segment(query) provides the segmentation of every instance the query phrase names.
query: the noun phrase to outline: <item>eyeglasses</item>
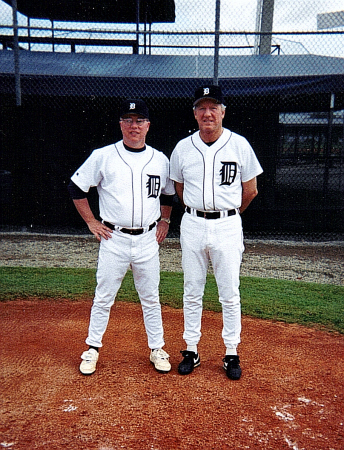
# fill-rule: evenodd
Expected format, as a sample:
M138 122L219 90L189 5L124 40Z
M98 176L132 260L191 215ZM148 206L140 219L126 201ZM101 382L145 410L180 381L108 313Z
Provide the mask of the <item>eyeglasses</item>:
M122 122L127 126L132 126L135 122L137 126L141 127L143 126L145 122L149 122L149 120L148 119L140 118L136 119L136 121L135 121L131 118L123 118L125 119L120 119L120 122Z

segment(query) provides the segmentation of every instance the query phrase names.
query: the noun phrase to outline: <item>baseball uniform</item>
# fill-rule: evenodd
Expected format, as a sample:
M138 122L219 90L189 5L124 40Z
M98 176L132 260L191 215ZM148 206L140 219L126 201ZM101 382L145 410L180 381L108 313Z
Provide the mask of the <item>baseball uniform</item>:
M147 145L142 151L131 151L125 147L123 140L93 151L90 156L71 178L72 182L86 193L93 185L98 187L100 215L105 224L114 230L111 239L101 239L97 272L97 285L91 315L88 335L86 342L89 346L102 347L102 338L108 323L110 310L122 281L128 269L132 268L135 285L138 292L142 307L149 348L156 349L164 347L163 330L159 297L159 264L158 245L155 235L155 226L160 217L160 194L172 196L175 192L173 184L169 177L169 161L164 154Z
M240 265L244 248L241 218L239 213L242 197L242 183L250 180L262 173L262 169L248 141L243 137L224 128L222 134L215 143L208 145L201 140L199 131L179 142L172 153L170 165L170 176L174 181L184 184L183 197L187 212L183 216L181 226L182 261L184 274L184 339L188 345L198 345L201 335L202 302L209 260L212 262L223 313L223 327L222 336L226 347L236 347L240 341L241 323L241 314L239 284Z

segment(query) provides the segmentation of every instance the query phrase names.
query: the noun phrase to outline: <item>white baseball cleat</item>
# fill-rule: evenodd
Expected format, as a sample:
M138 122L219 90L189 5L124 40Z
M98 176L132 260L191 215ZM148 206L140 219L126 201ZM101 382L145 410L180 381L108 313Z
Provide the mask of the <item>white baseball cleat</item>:
M158 372L165 373L169 372L171 369L171 365L169 361L169 355L162 349L156 349L151 351L150 356L150 361L154 364L155 368Z
M80 365L80 372L84 375L90 375L94 373L96 369L96 365L99 357L99 353L94 349L92 348L84 352L81 356L82 361L83 360Z

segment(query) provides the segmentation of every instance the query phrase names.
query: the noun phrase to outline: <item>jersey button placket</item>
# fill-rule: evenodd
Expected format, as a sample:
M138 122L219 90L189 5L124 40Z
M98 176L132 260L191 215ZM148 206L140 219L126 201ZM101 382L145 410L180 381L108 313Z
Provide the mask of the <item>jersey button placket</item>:
M213 184L213 171L214 157L213 152L208 147L204 155L205 161L204 184L204 203L205 209L210 210L214 209L213 198L214 187Z

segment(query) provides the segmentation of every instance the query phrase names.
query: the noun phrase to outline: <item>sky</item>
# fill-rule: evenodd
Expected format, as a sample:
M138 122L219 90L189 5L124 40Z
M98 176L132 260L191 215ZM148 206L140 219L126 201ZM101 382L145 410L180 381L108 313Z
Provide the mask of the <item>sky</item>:
M344 0L275 0L274 15L274 31L299 30L297 31L316 30L316 14L344 10ZM190 29L199 30L213 29L214 24L216 0L175 0L176 8L176 22L172 27L179 30L186 30ZM254 29L257 7L257 0L221 0L221 28L229 31ZM11 21L12 16L11 9L6 3L0 0L0 23L2 18Z
M275 0L274 12L273 31L277 32L294 31L317 31L317 14L338 11L344 11L344 0ZM216 0L175 0L176 8L176 22L172 24L153 24L152 31L162 30L167 31L214 31L215 17L215 8ZM221 0L221 20L220 27L221 31L255 31L256 27L257 0ZM275 42L283 45L285 53L296 52L314 53L316 48L323 48L322 53L344 57L339 47L344 48L343 40L340 45L334 45L333 37L317 39L313 37L279 36ZM0 25L6 23L10 24L12 20L12 12L9 6L0 0ZM236 42L253 44L254 37L232 37L229 43L233 46ZM193 38L194 42L206 45L213 43L213 37L200 36ZM20 15L18 23L26 25L26 18ZM125 25L114 25L118 29L133 29ZM178 42L188 38L175 37ZM101 24L93 24L92 27L99 27ZM43 26L49 26L47 21ZM340 38L336 35L336 42Z
M316 14L344 10L344 0L275 0L274 13L274 31L303 31L316 30ZM175 0L176 8L176 24L178 29L185 29L185 27L196 30L209 29L213 29L215 17L215 0ZM256 23L257 0L221 0L220 6L221 12L221 30L234 31L250 30L254 31Z

